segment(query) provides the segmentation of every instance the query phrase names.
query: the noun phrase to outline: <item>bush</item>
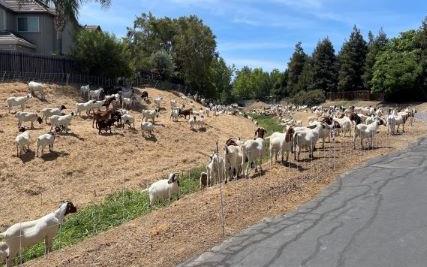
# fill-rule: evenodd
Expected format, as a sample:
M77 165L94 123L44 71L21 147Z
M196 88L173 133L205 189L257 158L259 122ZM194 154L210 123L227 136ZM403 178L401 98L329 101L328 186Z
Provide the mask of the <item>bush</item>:
M124 77L128 77L131 75L130 58L130 53L126 44L119 40L114 36L103 32L82 30L77 32L75 38L75 46L72 52L72 56L79 64L84 73L91 75L104 76L111 78Z
M326 98L325 94L323 90L314 90L310 91L301 91L296 94L291 100L291 102L297 105L304 105L313 106L318 105L324 102L325 102Z

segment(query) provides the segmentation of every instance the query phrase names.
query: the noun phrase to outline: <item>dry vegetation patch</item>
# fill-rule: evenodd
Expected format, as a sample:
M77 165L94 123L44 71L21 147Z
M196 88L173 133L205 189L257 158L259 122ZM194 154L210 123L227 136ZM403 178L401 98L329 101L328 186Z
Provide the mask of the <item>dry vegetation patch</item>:
M147 215L83 241L77 245L55 252L47 257L26 263L32 266L85 266L89 264L103 266L173 266L216 245L226 238L235 234L250 225L258 222L264 218L275 216L288 212L317 195L321 189L332 182L339 175L371 158L383 155L403 148L424 134L427 128L424 123L417 121L413 127L408 127L408 132L402 135L387 137L384 126L375 143L377 148L372 150L353 150L351 139L338 138L336 143L327 143L325 150L320 149L315 152L315 160L298 162L291 161L291 168L275 164L272 168L265 164L265 175L231 182L224 186L225 238L222 234L220 210L220 185L184 197L165 208L154 211Z

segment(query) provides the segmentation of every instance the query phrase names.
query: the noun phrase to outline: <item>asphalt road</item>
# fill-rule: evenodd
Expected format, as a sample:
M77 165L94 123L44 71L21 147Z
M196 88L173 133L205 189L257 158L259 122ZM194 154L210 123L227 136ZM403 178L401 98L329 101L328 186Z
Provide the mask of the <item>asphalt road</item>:
M427 140L423 139L408 149L370 162L365 166L356 169L340 177L317 198L303 206L293 213L278 217L253 226L208 252L181 265L184 266L351 266L364 267L385 266L389 267L418 266L427 266Z

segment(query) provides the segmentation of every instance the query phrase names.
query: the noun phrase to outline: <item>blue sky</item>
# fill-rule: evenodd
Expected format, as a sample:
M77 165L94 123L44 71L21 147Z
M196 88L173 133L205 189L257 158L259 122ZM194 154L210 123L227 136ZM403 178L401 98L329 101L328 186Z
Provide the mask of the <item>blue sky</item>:
M342 43L349 35L354 24L360 29L366 38L369 29L376 33L382 27L389 37L395 36L402 31L419 27L423 18L427 15L427 0L404 1L384 0L298 0L124 0L112 0L112 6L106 9L94 3L88 3L83 6L79 15L80 24L99 24L104 31L112 32L118 36L124 36L127 32L126 28L132 26L135 17L142 13L151 11L157 17L176 17L194 14L200 17L213 31L216 37L218 50L229 65L234 64L239 68L245 65L252 67L261 67L268 71L277 68L283 71L292 53L296 42L301 41L306 52L311 53L319 40L328 36L338 52Z

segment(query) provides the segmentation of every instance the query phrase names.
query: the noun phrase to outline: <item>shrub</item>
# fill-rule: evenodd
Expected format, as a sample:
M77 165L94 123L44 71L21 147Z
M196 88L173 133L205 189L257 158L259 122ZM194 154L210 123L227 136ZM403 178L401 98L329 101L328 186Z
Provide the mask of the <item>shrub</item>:
M291 100L294 104L299 105L306 105L311 106L318 105L324 102L325 102L326 98L325 94L323 90L314 90L310 91L301 91L296 94Z

